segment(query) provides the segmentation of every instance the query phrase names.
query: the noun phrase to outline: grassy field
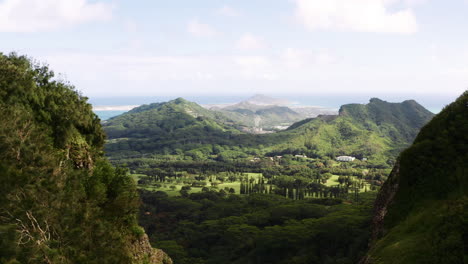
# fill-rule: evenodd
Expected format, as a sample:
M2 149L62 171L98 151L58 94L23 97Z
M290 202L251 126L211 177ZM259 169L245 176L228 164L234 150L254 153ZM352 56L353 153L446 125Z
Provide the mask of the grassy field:
M144 185L139 184L138 187L146 190L155 191L162 191L166 192L170 196L175 196L180 195L180 191L182 187L186 185L186 184L171 182L173 183L159 183L163 186L157 187L150 184ZM235 181L233 182L222 182L224 183L219 182L216 189L219 190L227 188L232 188L235 190L235 194L240 194L240 189L241 181ZM263 175L260 173L245 173L243 174L249 178L254 178L257 180ZM146 175L140 174L131 174L132 177L136 182ZM203 187L191 187L190 193L196 193L201 191ZM211 184L207 178L206 183L207 183L206 187L211 188ZM175 188L171 188L171 186L175 186Z
M165 192L170 196L175 196L180 195L180 189L187 184L172 182L168 182L166 183L159 183L162 187L157 187L151 184L142 185L141 183L138 187L146 190L155 191L161 191ZM232 188L235 190L235 194L239 194L241 182L240 181L228 182L222 182L217 181L217 185L216 190L219 190L227 188L229 189ZM333 175L324 185L329 187L339 185L338 175ZM254 178L257 180L263 175L260 173L245 173L243 174L249 178ZM191 187L190 193L194 193L201 192L203 187ZM146 175L140 174L132 174L132 176L136 182ZM370 189L370 184L365 183L363 188L360 189L360 192L369 191ZM211 188L211 184L207 178L206 183L208 184L204 187ZM350 176L355 180L358 181L358 178L354 176ZM172 185L176 188L171 188Z
M340 184L338 180L339 176L337 175L331 175L333 176L329 179L327 181L324 185L329 187L338 185ZM364 183L364 187L359 190L360 192L364 192L365 190L369 191L371 186L370 185L369 183L365 182ZM357 177L353 176L351 176L352 179L356 181L360 180Z

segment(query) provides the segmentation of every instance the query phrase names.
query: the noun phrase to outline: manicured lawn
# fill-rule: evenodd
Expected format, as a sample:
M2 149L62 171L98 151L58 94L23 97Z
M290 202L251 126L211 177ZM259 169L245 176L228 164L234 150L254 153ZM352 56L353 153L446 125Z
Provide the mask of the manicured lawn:
M146 190L155 191L162 191L166 192L170 196L175 196L180 195L180 190L186 184L182 184L173 182L171 183L158 183L162 185L161 187L156 187L152 184L142 185L138 185L138 187ZM229 182L219 183L217 186L217 191L226 188L232 188L235 190L235 194L240 194L240 187L241 181L235 181L233 182ZM263 175L260 173L245 173L243 174L249 178L254 178L257 180ZM137 182L141 178L146 175L140 174L131 174L132 178ZM191 187L190 193L202 192L202 187ZM207 183L206 187L211 188L211 184L207 178L206 183ZM170 186L175 186L175 189L171 189Z
M330 179L328 179L326 183L323 185L328 186L334 186L339 185L338 178L340 177L337 175L332 175Z
M333 176L329 179L327 181L324 185L330 187L330 186L334 186L339 185L339 181L338 180L339 176L337 175L331 175ZM367 191L370 191L370 184L369 184L366 182L364 182L364 187L359 190L360 192L364 192L367 186ZM359 179L357 177L353 176L351 176L352 179L358 181Z
M170 196L176 196L180 195L180 190L186 184L182 184L174 182L168 183L158 183L162 185L161 187L156 187L152 184L144 185L138 185L138 187L146 190L155 191L162 191L166 193ZM235 194L240 194L240 189L241 181L235 181L233 182L229 182L219 183L216 190L221 190L225 188L232 188L235 190ZM338 175L333 175L327 181L324 185L329 187L339 185ZM243 173L250 178L254 178L257 180L263 175L260 173ZM194 193L201 192L202 187L191 187L190 193ZM141 174L132 174L131 176L137 181L145 175ZM367 183L365 183L363 188L360 189L360 192L364 192L367 186L367 191L371 190L370 189L370 185ZM207 178L206 183L206 187L211 189L211 184ZM358 180L357 177L352 176L353 180ZM170 186L175 186L175 189L171 189Z

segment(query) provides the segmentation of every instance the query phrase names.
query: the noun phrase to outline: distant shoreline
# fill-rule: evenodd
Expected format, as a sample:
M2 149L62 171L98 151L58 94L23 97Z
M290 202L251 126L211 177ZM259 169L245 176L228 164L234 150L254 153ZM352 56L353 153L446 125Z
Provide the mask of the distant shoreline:
M110 105L108 106L93 106L93 111L128 111L141 105Z

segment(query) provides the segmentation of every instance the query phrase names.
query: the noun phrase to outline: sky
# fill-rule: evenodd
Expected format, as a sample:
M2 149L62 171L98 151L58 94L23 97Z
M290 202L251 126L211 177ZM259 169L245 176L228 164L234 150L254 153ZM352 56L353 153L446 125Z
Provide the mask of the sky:
M136 96L231 95L260 93L271 94L371 94L420 94L438 96L457 96L468 88L468 0L222 0L35 0L0 0L0 52L25 54L43 63L47 63L61 78L70 82L85 95L92 97L107 96Z

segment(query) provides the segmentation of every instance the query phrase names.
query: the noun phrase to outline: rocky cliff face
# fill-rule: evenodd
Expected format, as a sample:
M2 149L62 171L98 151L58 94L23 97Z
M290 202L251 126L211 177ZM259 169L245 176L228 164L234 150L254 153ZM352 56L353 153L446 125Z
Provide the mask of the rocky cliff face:
M369 246L372 247L377 241L385 232L384 227L384 220L386 215L388 211L388 208L393 201L394 197L398 190L398 181L400 170L400 163L401 162L397 161L388 179L382 187L380 191L377 196L374 207L374 215L372 221L372 225L371 236ZM369 264L373 263L369 255L366 255L360 262L360 264Z
M163 251L159 249L152 248L149 241L148 236L145 234L138 239L132 242L130 251L133 253L133 259L135 264L173 264L172 259Z
M400 170L400 165L398 161L394 167L391 173L388 181L384 184L376 199L373 220L372 219L373 228L371 236L371 241L373 242L377 240L384 232L384 223L385 215L387 214L389 205L391 204L396 193L398 189L398 181Z

